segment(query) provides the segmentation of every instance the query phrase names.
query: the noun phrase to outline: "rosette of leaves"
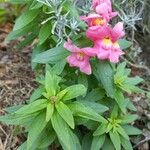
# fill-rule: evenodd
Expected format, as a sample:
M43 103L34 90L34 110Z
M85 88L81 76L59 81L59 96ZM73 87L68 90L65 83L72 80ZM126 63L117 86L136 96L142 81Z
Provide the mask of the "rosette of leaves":
M26 149L30 150L46 148L53 143L57 138L64 149L74 149L78 150L81 149L80 143L78 138L71 129L75 128L74 116L89 119L100 122L108 122L92 108L83 104L79 101L74 100L78 97L86 94L86 89L84 85L80 84L69 86L64 89L60 85L62 79L57 75L53 72L57 71L54 66L49 72L47 69L45 77L46 78L38 80L42 84L32 95L29 103L25 105L21 106L8 108L7 110L10 114L0 117L0 121L2 121L8 124L21 125L25 127L27 134L27 141L18 149Z
M110 115L110 118L106 119L109 121L106 123L101 123L101 124L96 130L93 134L94 137L92 143L91 149L93 150L97 150L101 149L101 148L105 150L109 149L114 150L112 149L120 150L123 148L126 150L133 150L132 145L130 142L129 134L130 136L134 135L138 135L142 132L138 129L128 124L131 123L138 118L138 116L129 114L123 115L122 114L119 110L117 106L115 106L112 111Z

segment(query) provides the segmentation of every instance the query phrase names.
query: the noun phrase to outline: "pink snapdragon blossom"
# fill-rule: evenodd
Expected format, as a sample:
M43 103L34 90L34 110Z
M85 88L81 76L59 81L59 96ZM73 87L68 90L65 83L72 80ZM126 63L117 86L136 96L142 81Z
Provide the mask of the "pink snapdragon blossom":
M93 0L92 4L92 8L96 11L96 13L102 16L103 18L107 19L108 22L111 18L112 18L118 15L118 13L117 12L113 12L112 9L112 4L110 0Z
M87 16L81 16L80 19L86 22L87 22L87 23L89 27L100 26L106 25L108 21L100 15L98 14L90 14Z
M125 32L123 30L123 23L119 22L120 23L117 23L113 29L111 27L107 26L103 28L100 28L93 32L88 32L88 37L93 40L95 44L94 43L94 48L97 49L97 57L101 60L109 60L110 62L117 63L119 61L119 57L125 53L121 50L121 49L117 41L125 35Z
M107 3L103 3L99 5L95 8L96 13L100 15L108 21L110 21L110 19L118 15L118 13L117 12L113 12L112 10L112 6L109 6Z
M64 43L64 48L65 48L69 51L73 53L71 55L67 57L67 61L70 65L72 67L79 67L81 72L83 72L89 75L92 73L91 66L89 60L90 62L90 57L95 56L96 54L95 50L94 49L94 48L87 47L85 48L80 48L74 45L71 40L67 40L69 41Z
M103 3L107 3L108 6L111 7L111 1L109 0L93 0L92 3L92 8L95 9L96 9L97 6Z

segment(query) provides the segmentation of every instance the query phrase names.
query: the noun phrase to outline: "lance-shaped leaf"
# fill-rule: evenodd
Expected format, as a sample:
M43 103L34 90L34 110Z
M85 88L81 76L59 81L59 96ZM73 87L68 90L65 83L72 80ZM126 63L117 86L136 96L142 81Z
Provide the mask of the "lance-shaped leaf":
M75 116L79 116L84 118L89 119L100 122L104 122L107 123L107 120L100 115L91 108L82 104L83 103L76 102L74 102L68 105L68 106L71 110Z
M97 136L93 137L92 146L91 145L91 150L100 150L103 145L105 141L105 135L100 135L102 136Z
M34 20L37 16L39 13L39 11L35 10L30 10L28 11L27 11L24 13L17 19L14 27L13 30L18 30L24 27Z
M133 150L132 144L131 144L130 140L127 140L122 137L121 138L121 143L124 149L127 150Z
M128 135L137 135L142 134L142 131L137 128L134 127L130 125L126 125L122 126L122 127Z
M66 58L69 54L69 53L65 48L64 50L63 46L59 46L61 47L56 47L41 53L36 55L34 59L33 58L33 62L44 64L50 63L53 64L59 61L61 61L61 60Z
M47 105L46 112L46 123L47 121L48 123L51 118L53 114L54 110L54 105L53 104L49 102Z
M103 86L106 91L108 96L112 98L114 97L114 83L113 79L114 77L114 73L112 68L108 62L100 61L102 62L98 62L93 65L94 69L94 74L99 82L102 83Z
M96 130L93 135L95 136L99 136L103 134L107 131L107 124L102 123Z
M79 96L85 95L87 89L86 89L84 85L80 84L76 84L78 85L74 85L66 88L65 90L61 91L61 92L65 93L63 92L67 93L63 96L62 101L64 101L68 100L73 99Z
M122 120L121 123L122 124L126 124L134 122L138 117L138 115L133 115L135 114L131 115L129 114L124 116L120 119Z
M29 127L28 131L29 130L27 142L27 150L31 150L30 149L34 143L34 142L38 137L42 131L46 126L47 122L45 120L45 114L46 116L45 112L40 113L38 116L36 116Z
M111 132L109 132L110 138L113 144L116 149L117 150L121 150L121 143L119 134L116 132L109 131Z
M14 113L17 114L19 114L23 116L26 115L31 114L38 111L43 109L46 108L47 104L47 99L41 99L37 100L29 104L22 107Z
M70 135L68 129L68 125L66 123L61 117L58 113L59 112L54 112L54 114L53 114L51 119L52 125L55 131L62 146L64 146L66 149L71 150Z
M59 85L59 80L58 76L52 73L50 73L47 69L45 79L45 88L47 93L47 97L50 98L51 96L55 96L58 89L59 88L58 83Z
M59 103L55 105L56 108L59 114L66 122L70 127L74 129L74 121L73 116L71 111L64 103L60 101Z

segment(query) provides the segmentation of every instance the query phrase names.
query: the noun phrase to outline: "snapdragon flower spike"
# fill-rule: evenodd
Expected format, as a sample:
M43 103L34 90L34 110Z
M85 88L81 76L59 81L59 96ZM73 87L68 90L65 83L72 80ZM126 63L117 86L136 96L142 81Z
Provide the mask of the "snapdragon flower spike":
M112 18L118 15L118 13L117 12L113 12L112 9L112 4L110 0L93 0L92 3L92 7L96 12L96 13L100 15L108 21Z
M102 26L106 25L108 21L100 15L98 14L90 14L87 16L81 16L80 19L86 22L87 22L87 23L89 27Z
M125 34L125 32L123 30L123 23L119 22L118 25L117 23L113 29L112 28L108 26L104 28L102 29L104 30L99 30L98 29L97 34L98 35L94 34L94 48L97 49L97 57L101 60L108 60L113 63L117 63L119 61L119 57L125 53L121 50L121 49L118 43L118 40L124 36ZM91 35L93 39L93 35L91 33ZM89 34L88 36L90 36Z
M90 57L96 56L96 52L95 52L94 48L87 47L85 48L80 48L74 45L71 40L67 40L69 41L64 43L64 48L65 48L69 51L73 53L71 55L67 57L67 61L70 65L72 67L79 67L81 72L85 73L86 74L90 75L92 72L91 66L89 60L90 62Z

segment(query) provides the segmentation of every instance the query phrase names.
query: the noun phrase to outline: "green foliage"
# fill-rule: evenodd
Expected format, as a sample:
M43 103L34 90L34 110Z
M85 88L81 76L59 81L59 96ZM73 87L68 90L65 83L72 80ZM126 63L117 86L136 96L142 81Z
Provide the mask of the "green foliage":
M13 30L5 40L13 40L21 37L22 40L19 45L19 48L23 47L33 42L34 48L33 50L31 64L37 76L36 80L39 85L33 92L30 98L25 105L15 106L6 109L7 114L3 116L0 116L0 121L1 121L7 124L20 125L24 127L27 134L27 140L17 149L22 150L40 150L47 149L49 146L54 145L58 148L62 148L65 150L120 150L123 148L126 150L133 150L129 136L141 134L141 131L131 125L139 117L134 114L136 110L131 100L126 97L127 93L137 92L144 93L144 91L137 86L144 80L139 77L131 77L130 74L131 70L126 68L126 63L121 63L117 65L112 64L107 61L97 61L95 58L91 59L93 74L88 76L80 72L75 68L71 68L66 62L66 58L70 53L63 47L65 39L71 36L74 42L79 46L91 46L92 43L87 40L84 33L85 25L79 19L80 14L82 14L83 8L79 6L81 1L76 3L72 0L8 0L15 4L21 4L24 6L24 10L20 15L16 21ZM123 39L118 42L122 50L130 47L131 43Z

